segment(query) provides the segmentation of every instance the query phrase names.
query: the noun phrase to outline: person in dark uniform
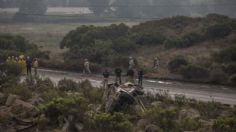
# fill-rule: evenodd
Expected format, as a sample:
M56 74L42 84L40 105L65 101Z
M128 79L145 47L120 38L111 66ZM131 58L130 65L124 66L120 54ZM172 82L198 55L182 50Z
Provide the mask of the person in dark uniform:
M32 63L32 61L28 55L26 61L27 75L31 75Z
M129 81L133 83L134 83L134 74L135 74L133 69L128 69L127 74L127 81Z
M122 72L121 68L117 68L116 67L115 72L116 77L115 82L121 84L122 82L121 78Z
M144 74L142 69L140 69L138 73L138 83L141 87L142 86L143 78L143 76Z
M103 72L104 82L104 88L106 88L108 84L108 80L110 75L109 71L107 69Z

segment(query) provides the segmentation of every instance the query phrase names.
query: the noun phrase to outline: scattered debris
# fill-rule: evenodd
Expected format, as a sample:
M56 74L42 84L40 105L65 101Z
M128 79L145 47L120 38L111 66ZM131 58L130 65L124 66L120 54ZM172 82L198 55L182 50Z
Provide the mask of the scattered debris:
M139 95L143 95L145 93L141 90L144 89L138 85L134 85L133 83L128 82L123 85L117 86L117 84L109 84L107 89L106 89L104 93L105 99L104 106L105 112L110 113L122 111L124 111L129 107L127 106L137 104L140 105L142 108L144 112L145 108L142 102L138 97Z

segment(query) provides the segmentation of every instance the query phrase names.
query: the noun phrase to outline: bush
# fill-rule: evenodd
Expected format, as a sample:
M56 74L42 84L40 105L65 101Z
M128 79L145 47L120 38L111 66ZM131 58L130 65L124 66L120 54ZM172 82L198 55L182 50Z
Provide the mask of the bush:
M214 60L217 62L221 63L225 63L236 62L236 46L231 46L233 47L229 47L222 50L214 54L213 55Z
M69 79L64 78L64 79L59 81L58 84L58 89L62 91L74 91L78 90L78 84L75 82Z
M225 37L229 35L232 31L231 27L229 26L231 25L223 24L216 24L211 26L210 25L207 29L207 33L206 34L209 38L214 39L224 38Z
M231 112L223 117L220 117L216 120L215 121L213 125L214 130L217 132L223 132L221 131L228 132L232 132L236 131L236 109L234 108Z
M32 92L26 85L20 84L14 84L14 85L5 89L4 93L13 94L20 96L23 100L26 100L31 98L32 96Z
M185 66L188 65L188 62L186 58L182 56L176 56L175 58L171 60L168 64L168 69L172 72L178 72L181 66Z
M162 34L158 33L146 33L138 35L137 35L135 39L136 39L136 43L140 45L159 45L163 43L165 39L165 38Z
M84 81L79 84L79 92L81 92L86 99L89 99L87 100L91 103L93 103L97 104L102 102L103 90L103 89L98 88L94 88L88 80Z
M206 119L214 119L220 115L221 113L221 104L213 101L211 102L206 102L208 103L202 102L200 102L196 103L194 107L200 112L201 116L205 118Z
M203 80L203 81L209 77L209 72L207 68L206 70L206 68L194 65L186 65L188 66L181 67L180 72L180 73L184 79L193 80Z
M210 82L215 83L223 84L227 83L228 77L228 76L224 71L223 73L222 69L216 68L218 69L214 69L210 71Z
M96 129L97 127L98 131L111 132L109 131L122 132L128 132L132 131L132 126L133 126L131 122L128 119L127 115L126 115L122 113L114 113L113 115L105 113L101 113L101 114L96 115L95 119Z
M227 74L232 75L236 73L236 62L231 63L227 64L224 68L224 70Z
M158 107L154 107L147 111L146 115L145 116L154 124L155 124L165 131L174 131L176 128L176 123L175 119L176 120L178 116L177 110L175 109L165 109Z
M183 35L183 36L170 39L167 39L164 44L164 47L168 49L175 48L186 48L191 46L195 44L204 40L204 37L201 35L195 32L190 32L190 33Z
M236 74L232 74L234 75L230 76L229 81L231 84L236 85Z
M87 110L88 109L87 106L88 105L85 99L81 97L69 97L67 98L60 98L54 99L50 102L45 105L41 106L40 108L42 111L46 116L46 117L50 119L51 123L58 123L59 121L59 117L61 116L65 117L69 115L70 114L77 113L75 114L80 116L78 117L83 120L84 114Z
M182 128L182 131L195 131L199 128L201 124L200 123L197 119L192 119L187 117L183 119L182 119L178 122L178 126L181 130Z

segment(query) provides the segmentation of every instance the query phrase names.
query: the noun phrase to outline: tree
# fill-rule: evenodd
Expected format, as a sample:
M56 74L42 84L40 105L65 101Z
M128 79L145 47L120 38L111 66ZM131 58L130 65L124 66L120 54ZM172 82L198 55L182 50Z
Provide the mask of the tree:
M100 16L101 14L105 12L106 8L107 10L109 6L109 1L111 0L88 0L89 4L89 9L93 11L93 12L96 16Z

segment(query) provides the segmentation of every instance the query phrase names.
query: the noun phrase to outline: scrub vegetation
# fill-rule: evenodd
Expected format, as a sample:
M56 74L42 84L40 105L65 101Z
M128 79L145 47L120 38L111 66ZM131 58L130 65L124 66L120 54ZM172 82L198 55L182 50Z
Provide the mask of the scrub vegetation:
M10 128L9 123L16 121L13 119L33 121L34 125L26 129L30 131L50 131L59 130L66 126L67 130L74 131L118 131L116 132L125 131L129 132L134 131L161 131L165 132L174 131L210 131L208 132L223 131L231 132L235 131L235 109L213 101L209 102L200 102L192 99L188 99L183 95L177 95L173 98L169 95L167 91L160 91L155 94L147 94L142 97L146 110L143 112L138 110L138 105L132 105L128 108L129 110L116 113L103 113L100 109L102 101L98 99L102 98L103 89L94 87L87 81L77 83L67 79L61 80L59 84L55 85L49 79L31 78L26 79L23 83L19 83L19 75L17 71L17 67L8 67L1 65L1 71L5 71L5 76L0 78L1 85L0 92L5 94L1 99L0 106L3 108L8 95L13 94L17 95L22 100L26 102L36 98L41 98L41 102L36 104L34 109L26 113L24 112L26 109L21 107L7 106L12 109L10 116L0 115L5 118L0 118L0 128ZM18 126L14 126L15 130Z

